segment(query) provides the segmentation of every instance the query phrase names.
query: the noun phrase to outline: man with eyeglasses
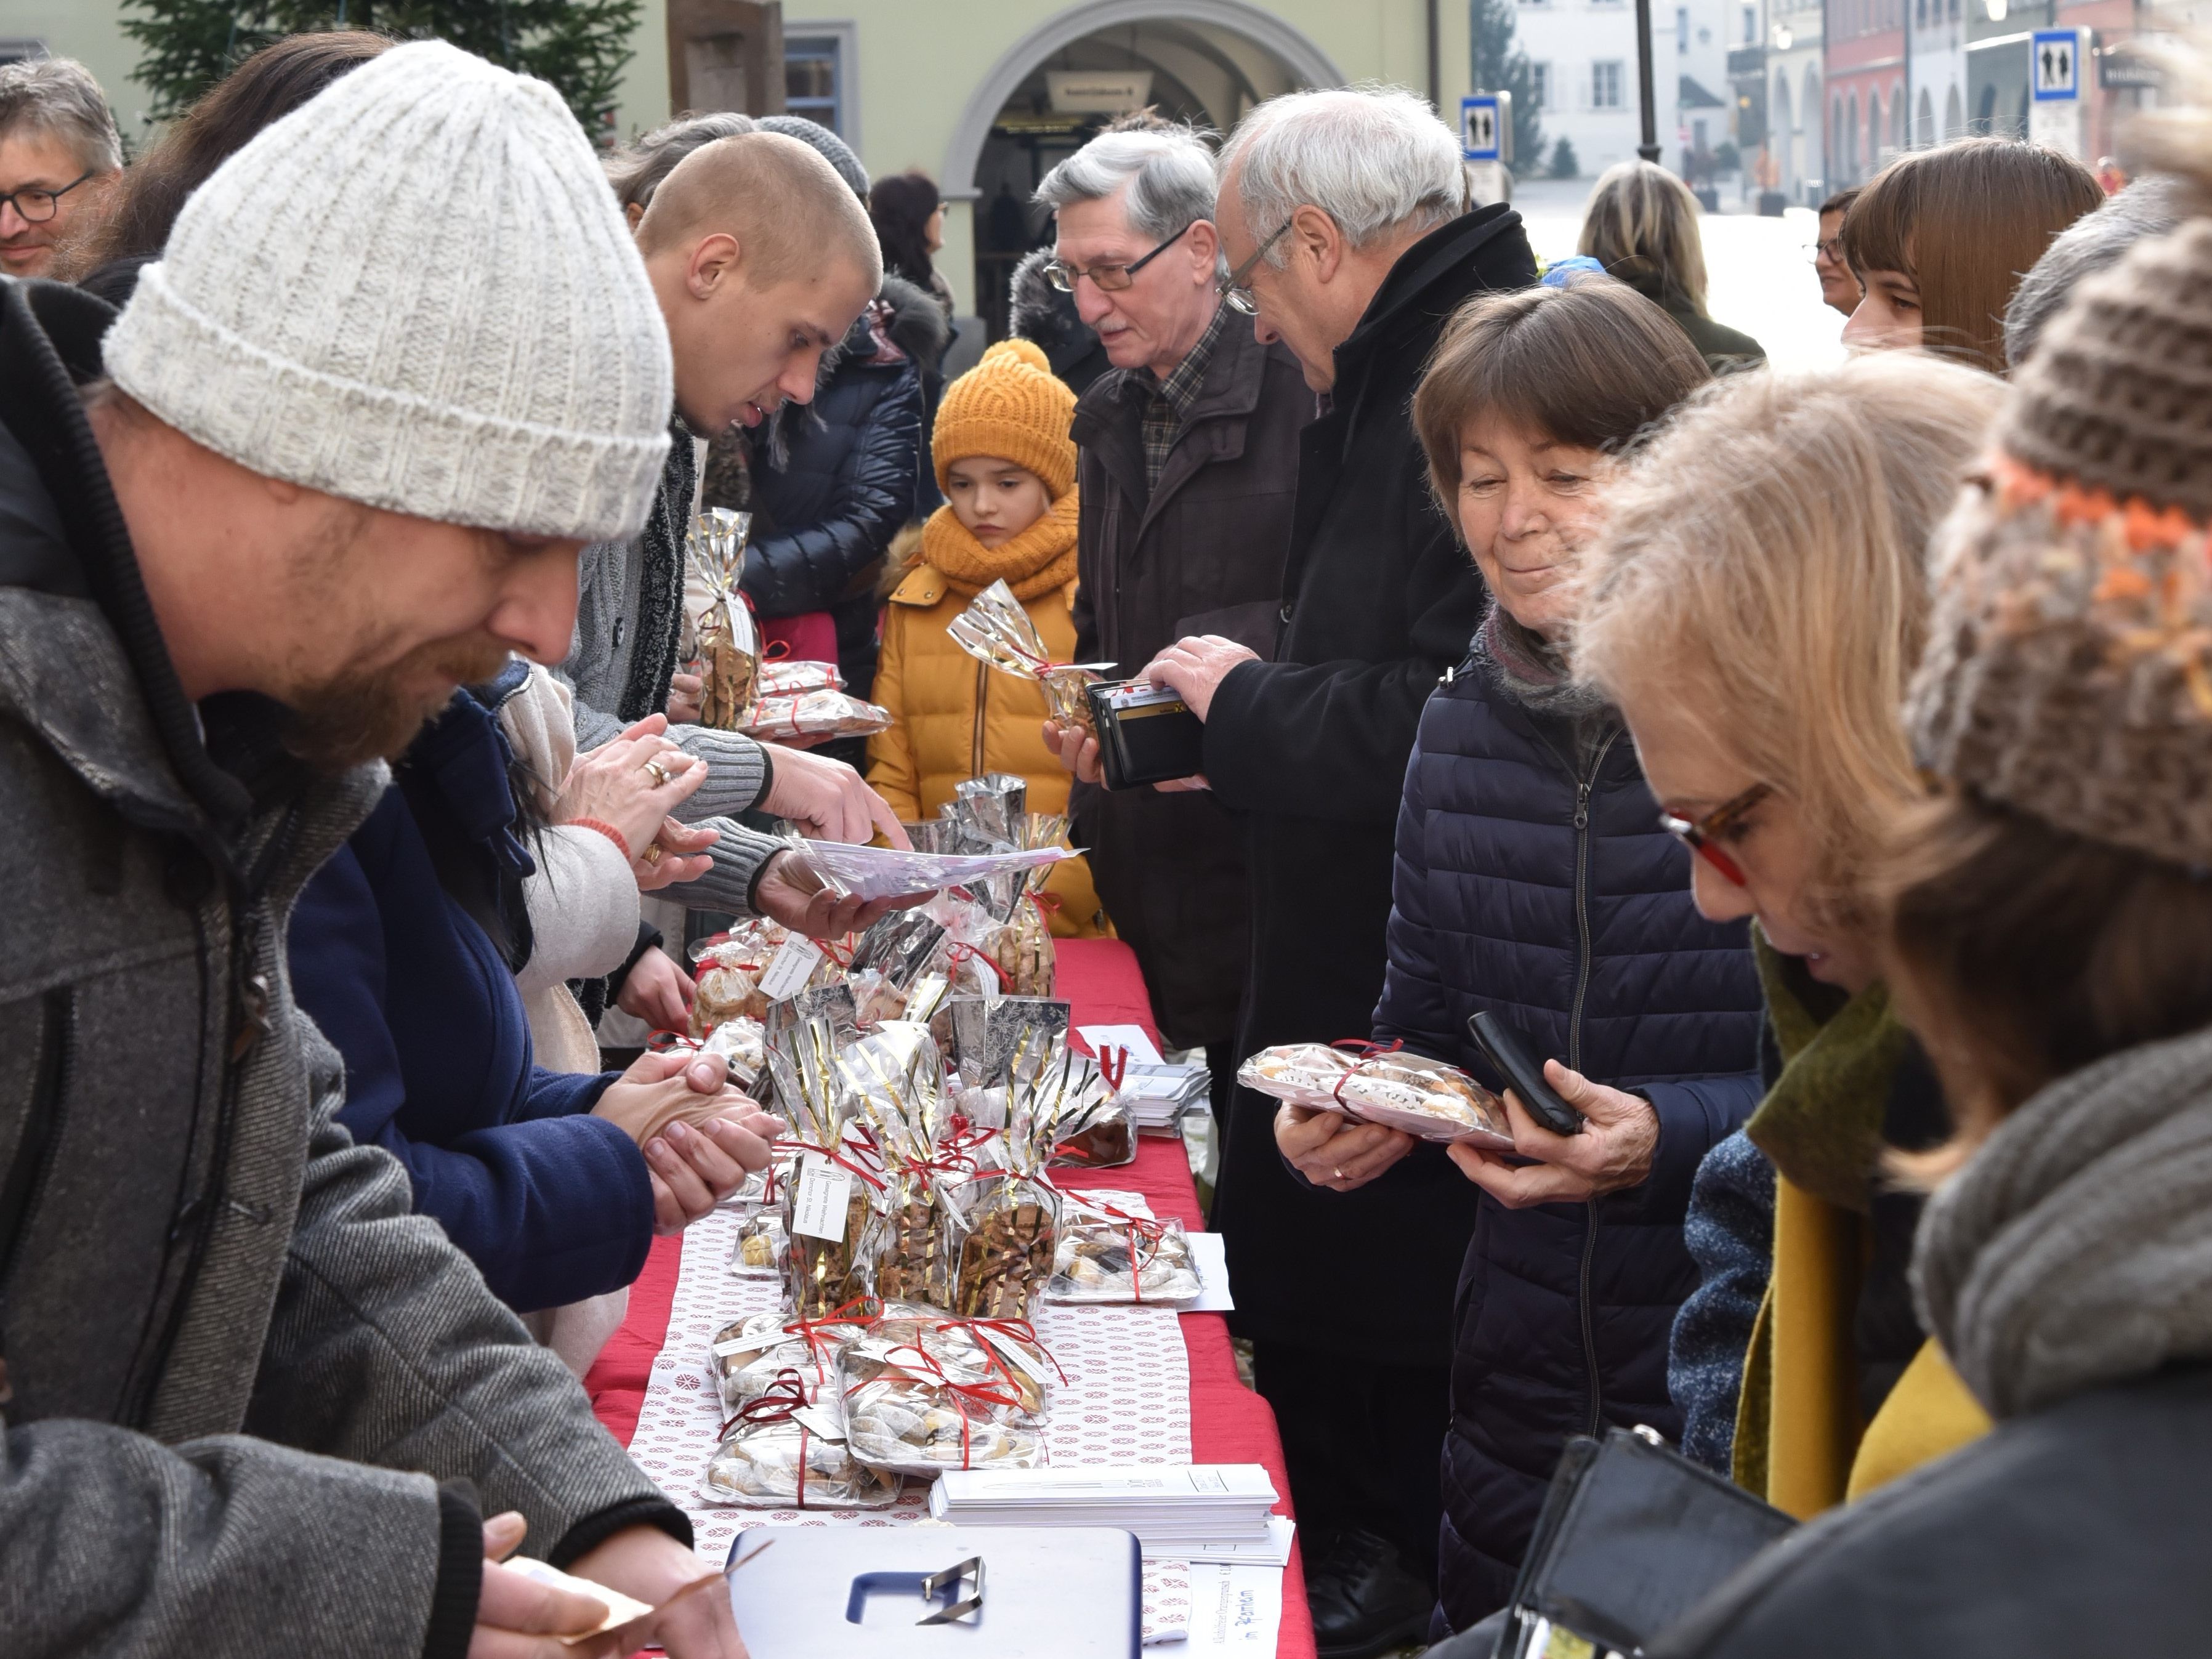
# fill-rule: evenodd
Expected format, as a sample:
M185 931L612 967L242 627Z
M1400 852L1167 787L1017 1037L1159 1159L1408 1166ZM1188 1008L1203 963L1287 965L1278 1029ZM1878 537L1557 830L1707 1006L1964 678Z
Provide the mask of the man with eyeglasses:
M1237 1054L1288 1042L1328 1042L1370 1030L1384 977L1397 815L1421 708L1440 677L1464 658L1484 607L1484 584L1431 493L1408 404L1446 319L1474 295L1532 284L1535 265L1518 215L1503 204L1469 210L1458 141L1425 101L1405 91L1328 89L1271 100L1240 123L1219 156L1215 216L1231 267L1225 297L1261 340L1287 344L1326 410L1302 431L1295 519L1271 660L1227 638L1193 633L1146 665L1146 678L1174 686L1205 722L1205 778L1216 799L1246 819L1252 884L1254 946ZM1441 1506L1436 1455L1448 1422L1452 1298L1473 1220L1449 1169L1408 1158L1352 1193L1320 1192L1285 1164L1271 1133L1275 1102L1241 1089L1233 1104L1212 1219L1224 1235L1237 1305L1232 1328L1255 1341L1255 1382L1277 1411L1305 1542L1309 1595L1323 1659L1362 1659L1419 1638L1429 1620Z
M89 231L107 210L123 164L120 138L108 104L98 84L82 64L69 59L40 58L0 67L0 273L16 277L53 276L57 249Z
M1115 368L1086 389L1074 415L1080 496L1076 659L1115 662L1129 675L1185 634L1222 635L1271 654L1297 480L1298 431L1316 411L1295 358L1281 346L1262 343L1222 302L1212 149L1193 129L1164 125L1102 134L1045 177L1035 199L1057 211L1055 257L1045 273L1098 335ZM1076 844L1085 846L1106 910L1139 957L1159 1030L1174 1048L1205 1048L1213 1073L1217 1115L1224 1119L1236 1062L1235 1033L1249 957L1249 900L1243 825L1209 792L1100 789L1096 742L1073 732L1058 741L1079 781L1071 796Z

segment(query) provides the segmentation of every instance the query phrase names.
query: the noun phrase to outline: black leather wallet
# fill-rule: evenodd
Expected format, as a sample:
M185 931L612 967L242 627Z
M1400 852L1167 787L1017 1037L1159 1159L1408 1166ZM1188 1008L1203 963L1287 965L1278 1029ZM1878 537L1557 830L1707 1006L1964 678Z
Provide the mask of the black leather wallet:
M1101 766L1108 788L1117 790L1194 775L1204 770L1204 725L1174 690L1135 680L1091 684L1085 689L1099 742Z
M1632 1656L1673 1625L1754 1555L1796 1527L1791 1517L1667 1447L1655 1431L1612 1429L1602 1441L1582 1436L1570 1440L1555 1474L1518 1578L1496 1659L1540 1659L1549 1651Z

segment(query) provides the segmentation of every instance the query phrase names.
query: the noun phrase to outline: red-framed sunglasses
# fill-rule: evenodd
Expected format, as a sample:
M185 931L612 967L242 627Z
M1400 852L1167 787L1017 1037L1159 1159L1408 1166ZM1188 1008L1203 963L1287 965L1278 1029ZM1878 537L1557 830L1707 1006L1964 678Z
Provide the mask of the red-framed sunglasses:
M1694 820L1680 818L1662 810L1658 820L1661 828L1678 839L1735 885L1747 886L1747 878L1739 864L1717 843L1724 832L1772 793L1770 785L1755 784L1708 814Z

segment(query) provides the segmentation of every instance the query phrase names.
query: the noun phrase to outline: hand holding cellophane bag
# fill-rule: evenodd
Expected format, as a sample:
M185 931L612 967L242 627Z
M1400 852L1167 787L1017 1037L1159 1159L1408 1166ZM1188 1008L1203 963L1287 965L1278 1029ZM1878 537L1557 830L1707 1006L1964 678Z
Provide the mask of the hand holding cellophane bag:
M1464 1142L1510 1151L1514 1144L1506 1115L1499 1098L1454 1066L1390 1045L1308 1042L1281 1045L1261 1050L1246 1060L1237 1073L1240 1085L1304 1109L1334 1112L1435 1142Z

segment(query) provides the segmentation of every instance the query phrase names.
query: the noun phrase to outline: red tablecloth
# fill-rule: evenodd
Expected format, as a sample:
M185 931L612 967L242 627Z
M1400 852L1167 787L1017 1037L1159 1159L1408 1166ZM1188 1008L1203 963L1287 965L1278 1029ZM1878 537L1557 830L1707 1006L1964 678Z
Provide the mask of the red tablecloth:
M1217 1314L1185 1314L1180 1317L1188 1353L1193 1461L1200 1463L1259 1462L1267 1469L1282 1499L1277 1511L1291 1515L1288 1480L1278 1431L1269 1406L1238 1380L1224 1319ZM635 1430L651 1367L663 1344L681 1259L681 1236L656 1241L643 1273L632 1289L626 1321L604 1350L586 1381L599 1419L626 1445ZM1073 1003L1077 1024L1133 1024L1153 1030L1146 997L1133 953L1117 940L1058 940L1058 994ZM1095 1182L1143 1192L1158 1215L1176 1217L1193 1230L1203 1225L1186 1157L1178 1140L1146 1137L1133 1164L1097 1175ZM1278 1659L1314 1659L1315 1644L1296 1543L1285 1578Z

